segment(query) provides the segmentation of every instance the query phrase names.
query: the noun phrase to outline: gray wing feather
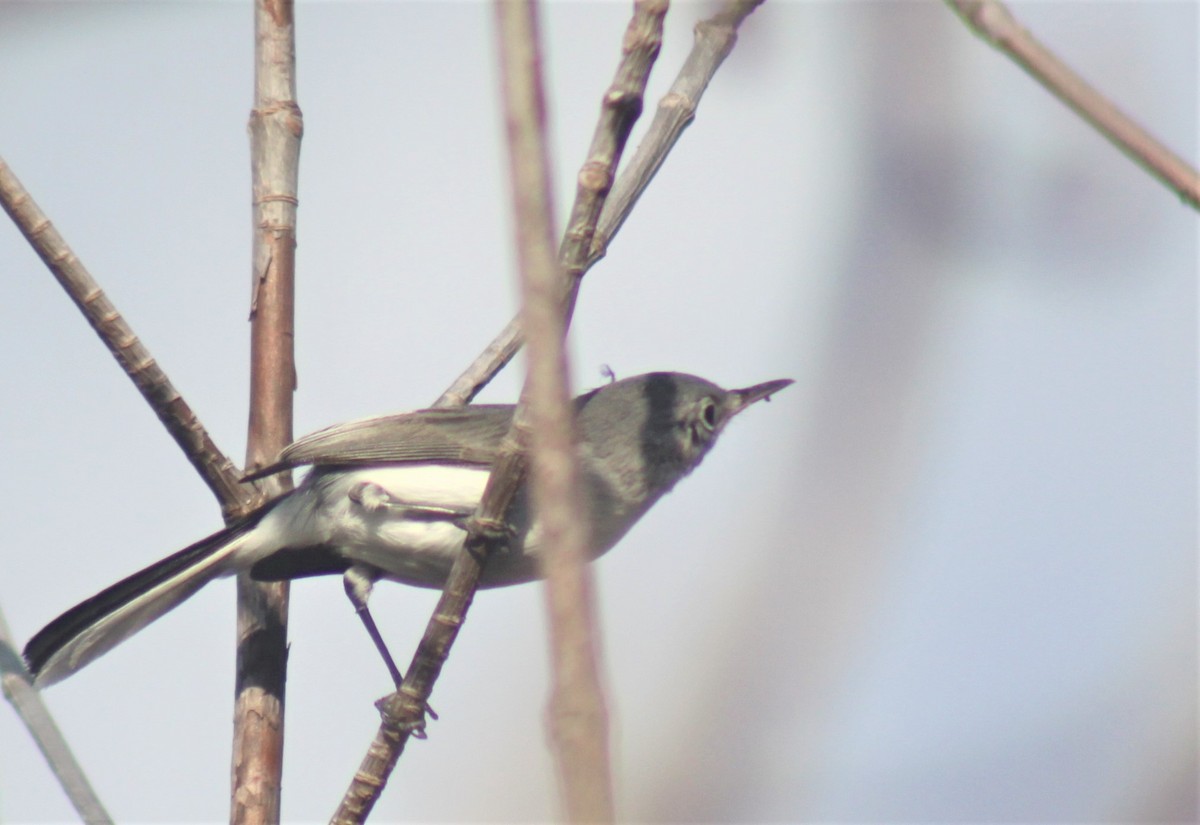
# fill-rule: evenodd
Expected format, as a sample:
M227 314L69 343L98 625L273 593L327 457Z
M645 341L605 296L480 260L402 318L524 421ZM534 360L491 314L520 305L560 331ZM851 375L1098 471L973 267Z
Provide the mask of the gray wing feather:
M364 419L332 426L303 437L285 448L274 463L246 476L249 480L304 465L325 465L348 466L363 464L446 462L485 466L492 464L511 422L513 407L509 405L473 405L457 409L432 409L402 414Z

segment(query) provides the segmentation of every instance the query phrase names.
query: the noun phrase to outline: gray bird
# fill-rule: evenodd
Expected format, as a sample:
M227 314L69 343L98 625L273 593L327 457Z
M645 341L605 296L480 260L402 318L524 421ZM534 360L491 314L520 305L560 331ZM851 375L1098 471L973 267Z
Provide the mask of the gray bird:
M473 405L455 409L433 409L339 424L306 436L285 449L274 464L252 475L258 477L309 464L313 469L298 487L230 526L120 581L59 616L31 639L23 654L38 685L47 685L69 676L184 601L212 579L247 570L254 579L269 581L336 573L345 576L346 589L398 684L400 676L365 608L372 584L380 578L422 587L441 588L466 535L466 520L474 513L514 411L514 405ZM729 391L703 379L680 373L650 373L611 383L575 398L582 480L591 529L593 559L608 551L661 496L698 465L729 421L744 409L793 383L778 380ZM523 484L509 513L509 551L492 557L483 570L479 586L489 588L528 582L538 577L539 528Z

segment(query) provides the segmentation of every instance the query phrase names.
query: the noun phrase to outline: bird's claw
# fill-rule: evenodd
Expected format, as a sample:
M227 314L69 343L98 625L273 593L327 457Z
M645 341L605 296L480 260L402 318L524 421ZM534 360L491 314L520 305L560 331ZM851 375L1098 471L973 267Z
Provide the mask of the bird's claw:
M387 727L407 734L418 739L426 740L426 716L436 721L439 717L425 701L404 693L399 690L377 701L375 705Z

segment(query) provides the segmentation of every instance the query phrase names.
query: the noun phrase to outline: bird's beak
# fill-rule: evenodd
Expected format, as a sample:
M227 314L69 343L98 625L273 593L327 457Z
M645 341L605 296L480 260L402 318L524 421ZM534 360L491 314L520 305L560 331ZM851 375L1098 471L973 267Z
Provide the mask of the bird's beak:
M780 379L762 383L745 388L729 391L735 401L730 415L738 413L759 400L768 400L775 393L794 383L793 379Z

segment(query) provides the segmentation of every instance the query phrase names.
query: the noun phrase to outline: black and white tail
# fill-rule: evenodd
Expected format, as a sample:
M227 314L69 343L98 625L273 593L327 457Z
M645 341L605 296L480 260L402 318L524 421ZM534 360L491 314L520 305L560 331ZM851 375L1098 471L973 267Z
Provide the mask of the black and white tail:
M226 563L258 523L260 514L255 514L131 575L65 612L37 633L24 648L24 659L38 686L46 686L69 676L140 630L188 598L213 579L232 571Z

